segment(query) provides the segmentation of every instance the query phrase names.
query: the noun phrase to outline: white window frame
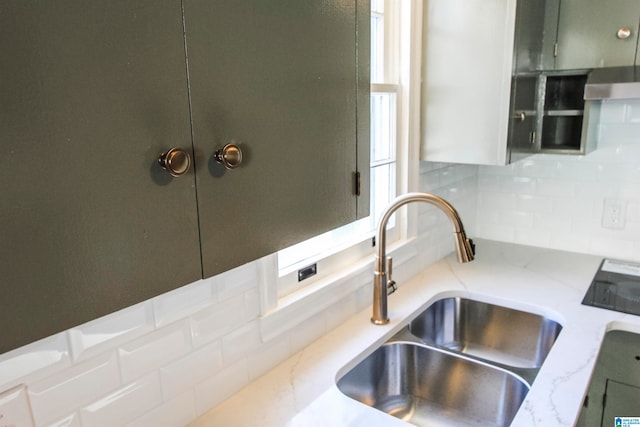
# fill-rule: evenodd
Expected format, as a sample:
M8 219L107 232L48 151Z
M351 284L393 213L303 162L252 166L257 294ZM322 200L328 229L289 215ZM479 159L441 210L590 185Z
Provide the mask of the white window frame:
M261 324L264 340L268 339L314 314L311 306L317 312L355 289L352 278L364 272L371 272L374 249L371 244L375 231L375 224L372 230L367 230L344 244L300 261L279 271L277 253L259 260L262 280L260 287ZM385 62L385 83L374 82L371 86L371 92L394 93L397 98L396 139L396 194L415 190L418 184L420 123L420 64L422 0L382 0L385 4L385 32L394 33L396 37L385 36L385 52L394 52L395 60ZM400 264L403 258L415 257L415 248L403 248L416 234L416 212L401 210L396 217L395 226L388 231L388 243L398 247L399 258L396 254L396 265ZM317 264L318 274L304 281L297 288L297 270L313 263ZM284 296L278 296L278 288L295 289ZM360 225L372 219L367 218L359 221ZM401 19L411 25L400 25ZM352 286L345 286L349 281Z

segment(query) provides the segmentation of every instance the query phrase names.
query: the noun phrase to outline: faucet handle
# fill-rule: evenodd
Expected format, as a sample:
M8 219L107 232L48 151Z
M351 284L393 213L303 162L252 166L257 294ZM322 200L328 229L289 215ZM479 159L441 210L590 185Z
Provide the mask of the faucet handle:
M473 255L475 256L476 254L476 246L472 239L468 239L469 245L471 249Z
M396 282L392 279L393 264L392 257L387 257L386 260L386 266L387 288L387 295L391 294L397 290L397 286Z

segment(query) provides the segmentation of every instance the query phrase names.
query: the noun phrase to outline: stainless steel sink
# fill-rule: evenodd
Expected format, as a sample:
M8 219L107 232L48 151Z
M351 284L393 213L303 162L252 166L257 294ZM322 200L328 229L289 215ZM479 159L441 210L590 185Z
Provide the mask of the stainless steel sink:
M347 396L379 410L419 426L440 426L444 425L459 426L508 426L512 420L529 390L529 386L523 379L508 371L438 349L412 343L400 342L391 342L380 347L340 379L336 385Z
M563 326L548 317L460 297L452 297L437 301L416 317L403 329L338 380L336 385L345 395L374 408L420 426L450 426L479 425L506 426L510 424L559 334Z
M409 324L409 331L426 344L442 347L485 360L516 368L539 369L550 351L562 328L560 324L546 317L540 315L459 297L438 300Z

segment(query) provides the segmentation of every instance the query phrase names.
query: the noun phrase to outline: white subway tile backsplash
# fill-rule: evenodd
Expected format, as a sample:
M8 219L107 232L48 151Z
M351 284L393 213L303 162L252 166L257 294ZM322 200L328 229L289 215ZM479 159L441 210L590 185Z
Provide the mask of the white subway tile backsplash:
M505 193L483 192L478 194L477 200L478 206L477 208L479 212L485 210L493 212L515 209L518 195L513 193Z
M640 123L640 101L626 101L626 108L625 112L626 112L625 120L630 123Z
M515 243L527 244L528 245L544 247L548 247L551 241L551 232L542 230L533 230L529 228L516 228L514 238Z
M254 289L249 290L244 294L245 298L245 320L250 321L258 317L261 313L260 299L260 295L258 289L254 287Z
M150 411L162 403L161 387L159 377L157 373L153 373L134 382L85 407L81 411L82 426L101 427L110 427L123 425L136 419Z
M18 386L0 393L0 425L11 427L15 426L26 427L34 427L34 422L30 408L29 399L26 386L22 384Z
M637 243L640 239L640 227L634 226L640 222L640 138L640 101L603 103L597 149L586 156L535 155L516 163L516 168L479 167L477 217L477 229L480 237L604 255L632 257L638 261ZM613 230L602 227L603 203L605 199L622 200L627 206L624 230ZM516 178L530 178L535 180L535 193L530 195L528 187L520 188ZM515 221L516 214L534 214L534 220L530 227L523 221ZM509 196L517 197L515 205L511 204ZM502 211L501 224L495 219ZM496 179L500 180L501 186L496 190Z
M515 229L513 225L497 224L487 224L478 222L480 223L477 224L476 235L479 238L489 239L494 240L508 242L515 242Z
M118 352L123 383L127 383L167 364L187 354L191 349L190 331L189 322L185 320L160 329L137 339L121 347Z
M628 203L627 210L627 217L630 223L631 222L640 222L640 196L637 200L633 200Z
M627 103L623 101L605 100L603 103L600 113L600 123L624 123L627 118Z
M630 200L639 199L640 187L640 182L627 182L619 186L615 196L618 198Z
M85 359L104 351L108 350L151 331L154 329L153 306L151 300L123 309L117 312L68 330L69 334L73 358L75 360Z
M532 228L538 230L548 230L554 232L568 232L571 230L572 222L572 218L561 216L552 215L546 214L535 214L533 217L533 223Z
M532 178L527 177L509 176L502 176L500 179L500 191L504 193L529 194L534 194L536 191L536 180Z
M291 330L291 341L292 353L298 352L327 332L326 326L326 322L324 313L319 313L304 321Z
M500 192L500 175L492 175L484 174L478 176L477 181L478 187L482 188L486 192Z
M251 380L255 380L267 372L279 363L285 360L292 355L290 335L286 333L264 343L258 352L254 352L248 355L249 375Z
M331 330L342 324L349 317L356 313L357 305L355 294L350 294L346 297L341 299L335 304L329 307L324 311L325 317L325 323L327 331Z
M153 305L155 321L157 326L162 326L188 316L197 312L216 303L217 299L216 288L214 284L214 279L210 279L202 280L161 295L153 299Z
M241 266L232 270L223 273L216 277L216 284L218 291L218 297L221 302L242 294L248 290L257 288L258 280L258 268L257 263L253 262Z
M632 145L638 142L640 131L640 123L627 123L625 124L602 124L600 127L600 135L598 143L598 149L589 155L590 157L597 158L619 158L622 162L624 159L624 151L635 151ZM624 146L630 146L622 148Z
M593 167L592 163L584 158L578 158L576 159L572 157L563 158L558 160L557 165L558 165L557 170L556 178L565 180L572 183L579 182L588 182L593 181L597 178L593 172Z
M72 413L81 407L94 401L98 398L120 386L118 362L115 352L110 352L74 366L67 370L49 377L44 380L30 385L29 390L33 413L37 425L48 425L55 420Z
M572 219L577 218L601 218L601 203L597 203L593 198L588 198L555 197L551 199L550 205L553 207L551 213L555 216L568 218Z
M418 215L418 232L422 234L435 227L439 224L439 218L438 213L433 206L425 206L425 209L421 209ZM427 210L426 208L431 208Z
M46 427L82 427L79 413L75 413L54 422L46 425ZM37 426L40 427L42 426Z
M36 381L58 371L62 370L71 365L71 358L66 331L59 334L46 338L9 352L0 355L0 390L4 390L12 387L18 384L25 378L31 381Z
M183 427L196 418L195 394L193 390L188 391L166 402L161 406L153 410L141 417L127 424L126 427Z
M517 168L516 163L512 163L504 166L486 166L484 165L478 166L478 174L483 175L512 176L516 174Z
M240 359L240 360L224 369L212 377L210 377L199 384L195 387L197 415L201 415L217 405L234 393L238 391L249 383L249 373L246 359Z
M193 341L194 347L199 347L207 343L211 342L225 334L243 325L246 321L245 300L245 296L241 294L196 314L191 317L191 324Z
M632 253L627 257L625 259L639 260L640 258L640 241L636 241L635 243L634 241Z
M432 171L434 172L430 172L423 174L420 178L420 187L422 191L428 192L432 192L436 189L440 187L440 174L436 171Z
M204 379L213 375L220 371L223 365L222 351L220 342L216 341L201 348L160 369L161 382L164 399L168 400L194 387Z
M539 196L565 196L574 194L575 190L574 191L575 184L572 182L568 182L560 179L548 178L537 178L536 183L535 194Z
M634 242L617 239L614 237L610 238L602 237L591 237L588 248L591 253L602 255L623 260L628 260L633 251L634 246Z
M229 365L234 361L252 352L257 349L262 345L262 341L260 327L257 320L251 322L231 332L222 338L222 354L225 365Z
M499 214L500 223L505 224L513 225L517 229L529 229L533 228L534 220L534 214L526 212L513 211L509 212L506 211Z
M607 197L617 197L618 190L614 183L608 182L587 182L583 183L576 183L575 188L574 197L584 199L586 198L599 199Z
M584 253L589 244L589 238L583 234L564 231L554 231L551 236L550 246L554 248L567 251L582 252Z
M527 158L515 163L516 170L518 176L532 178L552 178L557 175L558 165L557 161L549 159L537 158Z
M550 214L553 210L553 198L544 196L530 195L516 195L516 205L515 209L520 212L526 212L534 214Z

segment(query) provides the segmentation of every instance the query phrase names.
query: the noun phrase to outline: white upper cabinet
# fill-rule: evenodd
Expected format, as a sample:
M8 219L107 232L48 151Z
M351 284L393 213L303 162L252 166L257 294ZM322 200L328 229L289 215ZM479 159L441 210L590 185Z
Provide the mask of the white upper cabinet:
M432 161L483 164L505 164L508 160L506 151L516 15L516 0L431 0L425 8L423 32L424 40L422 103L422 159Z
M535 91L536 73L541 68L542 42L545 12L544 2L527 0L430 0L424 11L423 42L422 131L421 159L431 161L495 165L503 165L515 160L516 150L521 156L535 150Z

